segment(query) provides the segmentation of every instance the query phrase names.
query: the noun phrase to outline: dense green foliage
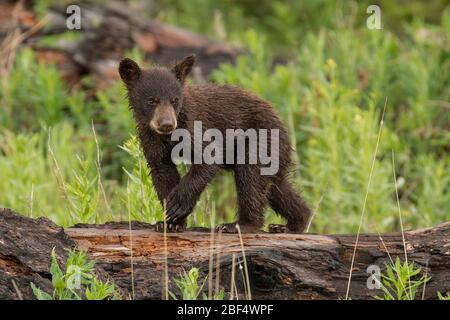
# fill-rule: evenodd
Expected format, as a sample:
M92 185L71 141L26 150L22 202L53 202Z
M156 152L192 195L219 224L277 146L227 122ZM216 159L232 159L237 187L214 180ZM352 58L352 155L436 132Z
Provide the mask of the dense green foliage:
M395 5L390 2L382 5L383 30L368 30L365 23L367 3L357 1L317 1L263 2L213 1L166 1L160 1L154 14L158 19L240 44L248 49L248 55L241 56L235 65L223 65L213 73L212 80L221 83L232 83L252 91L271 102L285 121L296 150L292 178L313 209L317 209L310 230L314 232L355 232L358 226L374 155L382 110L387 98L386 116L367 200L367 207L363 230L376 231L398 230L398 216L392 165L392 151L394 151L401 210L406 228L423 227L450 220L450 38L450 9L443 6L444 1L432 1L430 10L424 10L420 1L408 6ZM31 49L21 49L8 80L2 84L0 96L0 205L34 217L45 216L64 226L79 222L102 222L113 219L126 219L129 211L133 219L154 222L162 218L162 209L156 198L144 159L134 137L134 125L128 106L123 85L119 82L92 97L81 91L67 90L55 66L38 64ZM226 175L216 179L203 195L188 223L207 226L212 222L232 221L235 211L235 193L232 176ZM281 222L280 218L268 210L268 222Z

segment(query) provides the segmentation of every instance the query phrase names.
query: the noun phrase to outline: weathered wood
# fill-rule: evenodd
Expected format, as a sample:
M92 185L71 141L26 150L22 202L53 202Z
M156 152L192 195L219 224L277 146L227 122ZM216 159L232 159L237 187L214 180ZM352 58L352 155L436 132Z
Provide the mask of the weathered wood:
M28 282L33 281L45 289L50 289L49 268L51 248L55 247L59 258L64 261L67 248L76 248L88 251L89 255L97 261L97 267L100 273L106 272L125 293L131 293L131 246L133 250L135 289L135 299L160 299L164 288L163 276L165 264L164 235L154 231L153 226L142 223L132 223L132 246L127 223L111 223L103 225L80 225L64 230L45 219L32 220L5 209L0 211L0 299L15 299L18 295L10 280L14 280L25 298L32 298ZM260 233L242 235L249 274L252 299L336 299L345 297L355 236L351 235L275 234ZM177 292L173 280L183 269L188 270L192 267L198 267L203 277L208 274L211 255L213 259L214 272L212 284L216 283L216 263L219 256L219 283L228 293L230 288L232 257L236 256L236 280L239 297L244 298L243 277L241 245L238 235L226 234L216 235L211 247L211 234L207 230L197 229L181 233L167 235L167 250L170 291ZM445 223L434 227L406 232L408 259L424 269L432 279L426 284L425 299L435 299L438 291L445 293L450 291L450 223ZM403 259L404 251L401 233L379 235L373 234L362 234L359 240L349 295L353 299L370 299L381 291L367 289L367 267L374 264L384 268L385 263L389 261L387 251L394 260L398 255Z
M49 270L50 263L49 259L52 248L55 247L56 252L60 262L64 262L67 257L66 248L71 248L75 247L75 242L69 239L62 229L47 219L41 218L36 220L27 218L17 214L7 209L0 209L0 299L18 299L18 294L13 285L14 281L25 299L32 298L32 293L30 287L30 282L33 282L44 290L50 293L51 285Z

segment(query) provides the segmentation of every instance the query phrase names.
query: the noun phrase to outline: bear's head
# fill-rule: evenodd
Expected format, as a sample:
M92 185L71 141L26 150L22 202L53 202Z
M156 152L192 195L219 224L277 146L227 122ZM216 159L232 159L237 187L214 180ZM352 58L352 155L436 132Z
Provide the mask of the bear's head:
M136 62L128 58L121 61L119 67L119 73L127 88L128 92L129 101L137 121L145 125L149 125L152 130L162 135L167 135L172 133L177 127L177 118L182 106L183 94L183 86L186 78L193 66L195 59L194 54L186 57L171 68L161 67L155 67L145 70L141 69Z

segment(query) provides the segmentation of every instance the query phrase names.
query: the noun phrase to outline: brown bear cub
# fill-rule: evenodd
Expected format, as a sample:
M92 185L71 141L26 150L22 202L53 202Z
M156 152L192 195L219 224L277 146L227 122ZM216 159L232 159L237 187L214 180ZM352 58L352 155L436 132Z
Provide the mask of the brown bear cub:
M221 225L216 228L225 232L233 233L237 231L235 227L238 222L242 232L258 232L264 223L264 210L269 205L278 214L285 218L287 222L286 226L274 225L269 226L269 231L300 233L305 230L311 214L310 210L288 180L288 171L291 164L291 149L287 131L269 103L235 86L206 84L192 86L184 83L195 62L195 56L188 56L171 68L158 67L142 70L133 60L126 58L120 62L119 73L127 88L129 101L137 126L138 136L151 172L152 180L160 200L165 206L167 231L181 231L185 226L187 217L193 210L202 192L211 180L222 170L230 170L234 173L237 196L237 222ZM171 134L177 129L185 129L194 136L194 122L202 122L202 130L213 128L225 134L228 129L256 130L265 129L269 130L278 129L278 144L276 150L278 157L278 169L276 173L263 175L260 170L264 165L261 160L251 162L199 163L193 161L187 173L181 179L172 158L172 150L177 143L171 139ZM252 154L246 149L245 158L251 158ZM273 139L270 134L266 141L271 144ZM157 229L162 230L163 223L157 223ZM227 152L227 144L223 149L223 155ZM250 142L245 140L248 145L250 150ZM206 145L202 140L201 146Z

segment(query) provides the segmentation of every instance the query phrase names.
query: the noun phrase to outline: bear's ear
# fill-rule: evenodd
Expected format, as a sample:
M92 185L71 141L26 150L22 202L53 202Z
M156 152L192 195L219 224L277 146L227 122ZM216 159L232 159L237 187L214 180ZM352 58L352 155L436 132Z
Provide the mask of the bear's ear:
M172 72L174 73L176 77L181 83L182 84L184 84L186 78L189 73L192 69L193 66L195 62L195 55L189 55L179 62L172 68Z
M141 70L137 63L132 60L133 59L125 58L120 62L119 69L120 76L127 86L132 86L134 83L139 77L141 73Z

